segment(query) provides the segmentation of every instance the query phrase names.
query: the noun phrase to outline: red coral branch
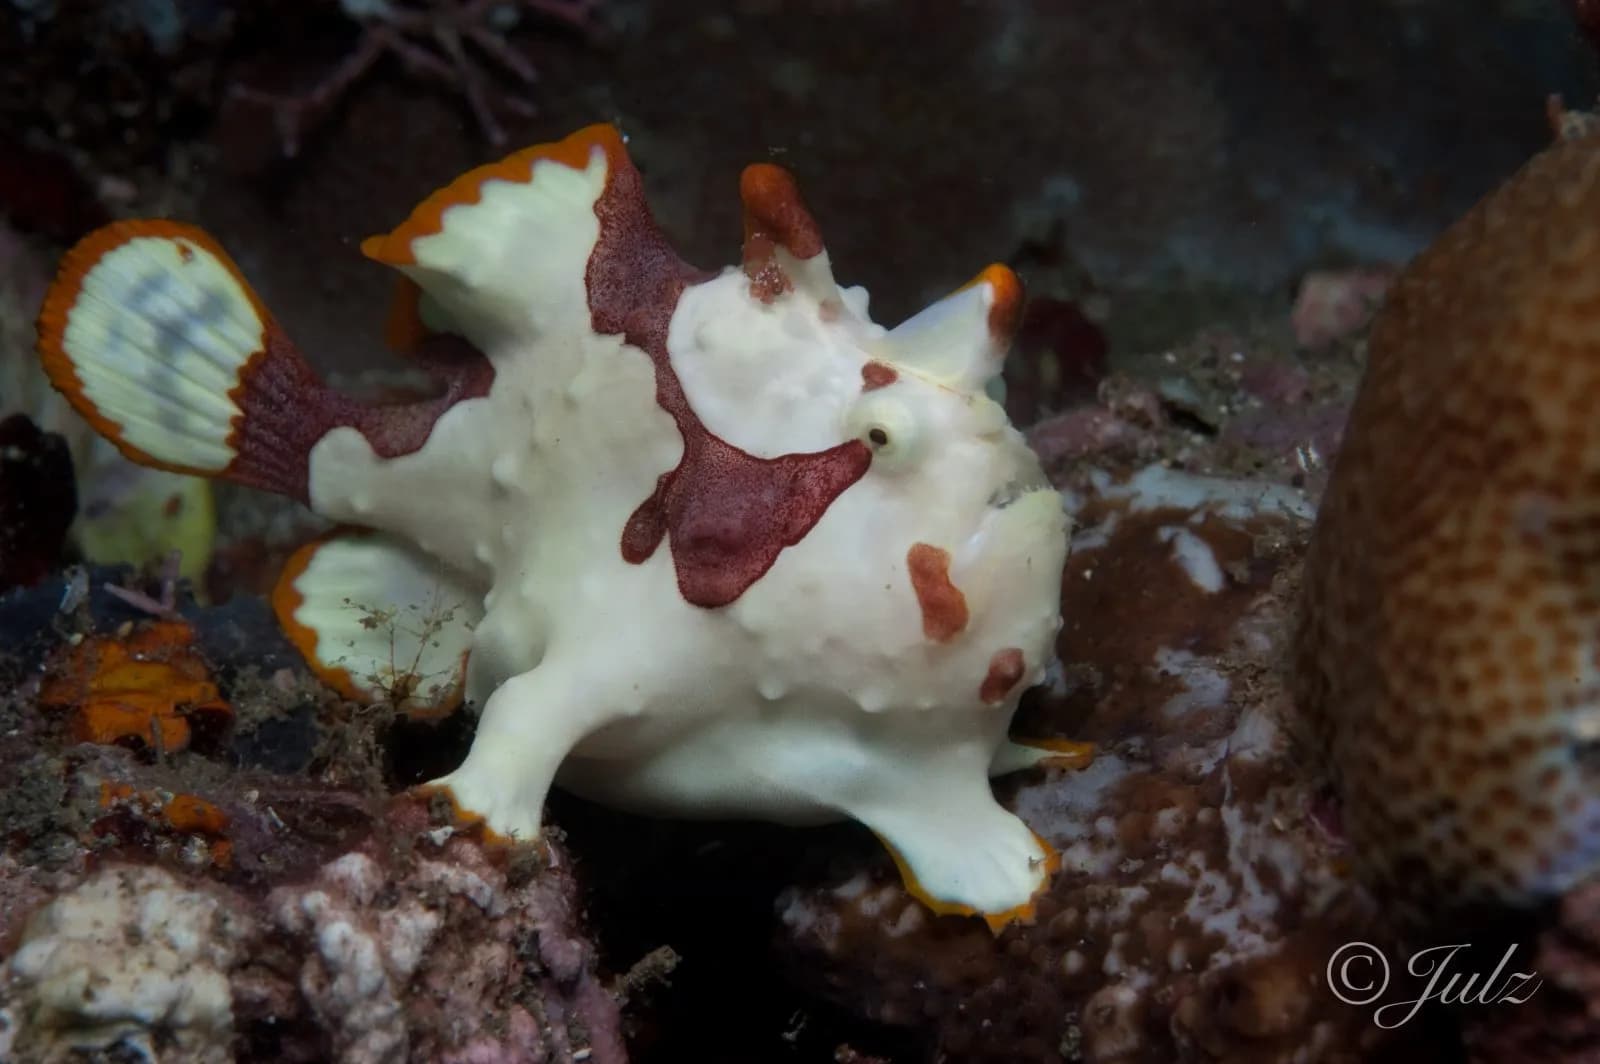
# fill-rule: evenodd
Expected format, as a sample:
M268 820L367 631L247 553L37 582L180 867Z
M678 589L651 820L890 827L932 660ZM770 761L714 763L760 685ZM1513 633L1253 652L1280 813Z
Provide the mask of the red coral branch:
M1579 29L1587 39L1592 48L1600 50L1600 0L1569 0L1569 5Z
M506 133L496 117L481 62L468 52L468 42L524 88L538 81L537 67L504 39L503 13L520 8L589 34L601 0L427 0L420 9L387 2L363 4L358 11L347 1L341 5L363 26L359 44L308 91L290 94L270 92L242 85L231 88L233 97L271 109L284 155L291 158L298 154L305 132L385 55L395 56L410 73L424 75L462 92L485 137L498 146L507 141ZM515 92L495 101L499 107L523 115L535 113L533 103Z

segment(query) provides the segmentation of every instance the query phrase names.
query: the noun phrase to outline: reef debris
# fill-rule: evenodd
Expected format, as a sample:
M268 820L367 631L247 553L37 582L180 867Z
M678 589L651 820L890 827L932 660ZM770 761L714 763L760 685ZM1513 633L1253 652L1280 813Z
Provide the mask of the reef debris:
M101 569L0 598L0 631L7 633L6 694L0 701L0 820L0 1058L55 1064L96 1052L178 1061L272 1060L364 1064L406 1058L447 1061L520 1060L568 1064L624 1061L620 1004L601 972L582 917L573 864L558 833L548 833L537 850L490 845L414 794L389 799L382 715L348 713L307 677L258 599L208 609L180 600L184 621L151 620L105 589L110 574ZM107 745L39 705L63 687L91 708L117 699L163 724L134 742ZM170 709L212 697L224 700L209 729ZM187 746L171 741L190 727Z
M194 632L187 622L180 619L142 624L128 632L90 636L68 646L39 689L38 700L42 708L71 710L71 732L76 741L109 744L130 743L158 754L187 748L195 728L218 735L232 718L232 708L222 699L205 663L194 649Z
M1391 267L1369 267L1362 269L1310 272L1301 281L1291 318L1296 340L1301 346L1314 350L1325 349L1337 340L1365 331L1381 303L1395 272Z
M54 888L53 897L22 924L15 948L0 966L0 1038L15 1059L51 1064L87 1050L134 1052L164 1060L210 1063L245 1058L373 1064L404 1059L624 1064L618 1005L594 970L594 954L577 927L575 887L568 874L550 867L509 871L468 838L452 838L447 830L417 833L413 850L399 855L386 847L355 848L326 862L306 881L248 890L155 865L114 862ZM22 874L13 866L0 865L0 878Z

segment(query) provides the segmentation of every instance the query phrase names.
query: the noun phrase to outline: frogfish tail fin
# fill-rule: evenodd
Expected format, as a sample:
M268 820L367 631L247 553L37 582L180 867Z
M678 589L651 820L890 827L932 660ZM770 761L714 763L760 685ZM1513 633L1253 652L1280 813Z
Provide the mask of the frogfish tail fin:
M47 376L74 408L134 462L178 472L222 478L305 500L310 450L348 402L325 386L265 308L230 257L212 237L197 228L165 220L117 221L88 235L67 254L38 319L38 348Z

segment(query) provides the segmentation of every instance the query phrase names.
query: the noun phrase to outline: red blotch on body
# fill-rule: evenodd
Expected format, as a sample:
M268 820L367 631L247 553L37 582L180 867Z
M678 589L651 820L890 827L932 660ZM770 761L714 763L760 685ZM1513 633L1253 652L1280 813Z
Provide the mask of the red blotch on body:
M863 365L861 373L863 380L863 391L870 391L891 385L897 381L898 375L894 368L885 363L874 361L869 361Z
M929 640L944 643L954 638L968 625L969 613L964 595L949 577L951 557L948 551L920 542L911 547L907 555L907 563L912 586L922 611L924 633Z
M712 609L734 602L768 570L784 548L800 542L836 498L867 471L872 452L856 439L821 452L765 459L750 455L712 434L695 414L670 363L666 340L671 316L685 287L709 277L683 262L667 244L648 211L638 173L623 154L613 155L606 186L594 209L602 225L585 274L593 328L600 334L618 334L649 357L655 367L657 403L675 420L684 444L679 465L659 477L655 491L636 508L622 530L620 548L624 560L637 565L651 557L664 538L669 542L681 595L693 605ZM747 249L753 234L778 242L802 259L821 250L821 243L796 197L786 201L782 182L792 191L792 179L747 171L743 187L747 208Z
M1010 647L998 651L992 656L987 673L979 688L979 697L984 703L993 705L1002 703L1023 677L1025 669L1024 655L1020 648Z

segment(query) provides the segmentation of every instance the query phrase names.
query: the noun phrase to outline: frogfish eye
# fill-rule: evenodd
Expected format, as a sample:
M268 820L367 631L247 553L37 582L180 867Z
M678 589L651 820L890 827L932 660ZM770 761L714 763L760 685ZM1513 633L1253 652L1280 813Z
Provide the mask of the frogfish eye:
M912 408L902 401L887 395L871 395L857 402L848 416L846 430L849 435L867 444L873 452L872 469L891 473L910 467L921 453L919 425Z

